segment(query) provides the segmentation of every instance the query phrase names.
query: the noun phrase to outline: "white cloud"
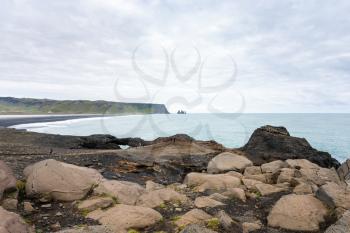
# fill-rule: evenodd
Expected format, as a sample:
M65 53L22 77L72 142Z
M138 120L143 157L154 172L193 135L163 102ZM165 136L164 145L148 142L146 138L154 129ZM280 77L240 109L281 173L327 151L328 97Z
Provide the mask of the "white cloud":
M179 96L191 100L201 96L201 101L195 106L187 106L187 111L208 111L208 105L217 94L223 94L215 99L221 111L236 111L240 105L239 94L243 95L246 102L244 111L251 112L350 112L349 94L350 48L350 19L348 15L350 8L350 2L345 0L335 1L298 0L282 1L208 1L189 1L93 0L72 0L51 1L29 0L2 0L0 12L0 84L3 90L0 95L5 95L63 99L103 99L121 101L114 93L114 88L117 78L122 79L121 91L133 99L144 93L143 85L139 85L140 77L132 67L132 54L136 47L141 46L137 54L137 63L149 74L156 78L162 78L165 62L163 48L170 54L176 48L176 64L180 72L184 73L192 68L197 58L194 46L200 51L201 61L209 61L203 68L204 83L210 86L217 85L229 77L232 70L232 64L226 60L230 54L237 64L238 70L237 80L226 88L216 89L214 93L202 93L198 88L197 74L190 80L182 82L177 79L171 69L166 83L161 86L148 83L148 88L152 96L151 101L163 103L171 102ZM184 103L173 104L173 111Z

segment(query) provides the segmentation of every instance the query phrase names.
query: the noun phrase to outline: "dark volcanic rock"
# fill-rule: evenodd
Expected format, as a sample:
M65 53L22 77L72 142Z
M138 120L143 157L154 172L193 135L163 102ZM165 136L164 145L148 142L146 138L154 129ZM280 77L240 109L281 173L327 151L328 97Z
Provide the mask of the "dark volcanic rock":
M254 162L254 164L259 165L276 160L297 159L306 159L323 167L329 168L333 167L337 168L340 165L338 161L331 157L329 153L316 150L308 143L306 139L291 136L285 127L264 126L263 127L256 129L245 146L241 150L245 152L248 158Z

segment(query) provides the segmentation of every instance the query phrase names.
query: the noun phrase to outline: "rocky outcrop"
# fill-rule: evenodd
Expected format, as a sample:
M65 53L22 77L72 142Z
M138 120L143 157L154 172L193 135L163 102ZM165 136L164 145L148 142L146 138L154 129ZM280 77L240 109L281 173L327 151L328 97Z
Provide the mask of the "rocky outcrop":
M16 190L16 179L10 168L2 161L0 161L0 200L2 199L4 191L11 190Z
M343 185L339 185L335 183L330 182L320 187L316 193L317 198L318 198L324 202L329 206L335 208L339 207L342 208L346 209L350 209L350 187L348 186Z
M162 219L162 215L156 211L150 208L137 206L133 206L127 205L119 204L107 210L97 210L89 213L86 217L99 221L103 225L111 229L115 232L121 233L125 233L131 229L142 229L154 225Z
M274 206L271 211L267 219L268 221L268 225L274 227L278 227L289 230L296 231L318 231L320 223L324 222L327 215L328 211L321 201L311 196L307 195L299 195L291 194L282 197Z
M225 152L220 154L215 157L209 162L208 167L207 169L208 173L221 173L229 171L238 171L243 172L246 167L250 166L254 165L253 164L250 160L243 156L229 152Z
M343 163L342 164L338 169L338 171L337 169L340 179L350 184L350 159L349 159L347 160Z
M130 205L134 205L142 194L145 192L145 189L141 186L135 183L125 181L109 180L104 180L94 189L94 193L100 195L106 194L110 196L114 197L117 199L118 203Z
M28 167L23 171L26 178L26 191L27 195L32 196L38 195L57 200L66 201L70 201L82 199L92 188L100 183L103 177L96 170L77 166L53 160L44 160Z
M18 215L14 213L6 211L0 205L0 232L3 233L34 233L34 230L24 222L24 220Z
M192 224L187 226L179 233L216 233L216 231L214 231L197 224Z
M341 164L332 158L330 154L326 152L322 152L315 149L303 138L294 137L290 135L286 128L282 127L265 126L255 130L247 143L241 150L245 152L247 156L254 164L259 165L276 160L297 159L306 159L323 167L329 168L333 167L337 168Z

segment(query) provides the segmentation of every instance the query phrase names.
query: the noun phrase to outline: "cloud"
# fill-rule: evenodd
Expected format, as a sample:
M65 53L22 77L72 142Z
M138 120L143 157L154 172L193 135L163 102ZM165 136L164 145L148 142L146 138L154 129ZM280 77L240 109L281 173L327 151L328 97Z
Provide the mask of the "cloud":
M214 98L221 111L235 111L240 108L240 96L244 97L244 112L350 112L349 92L350 84L349 74L350 60L350 19L348 15L350 8L350 2L345 0L335 1L260 1L187 1L181 0L173 1L75 0L48 1L30 0L3 0L0 12L0 84L3 88L1 95L64 99L101 99L123 101L115 93L116 79L121 80L119 88L132 99L145 92L144 85L139 84L143 80L151 95L150 101L166 103L178 96L184 96L188 99L194 99L201 95L201 101L195 106L182 106L189 111L204 112L212 111L207 108ZM222 89L217 89L212 93L205 93L198 87L198 72L185 82L177 79L169 62L169 74L166 82L160 86L146 81L134 69L132 62L133 53L138 46L137 63L148 74L161 80L168 61L164 57L164 50L169 57L174 50L175 63L180 74L184 74L192 69L197 60L195 47L199 52L202 65L202 82L209 86L218 86L229 78L235 68L229 60L232 56L237 66L237 75L234 83ZM174 111L182 105L172 103Z

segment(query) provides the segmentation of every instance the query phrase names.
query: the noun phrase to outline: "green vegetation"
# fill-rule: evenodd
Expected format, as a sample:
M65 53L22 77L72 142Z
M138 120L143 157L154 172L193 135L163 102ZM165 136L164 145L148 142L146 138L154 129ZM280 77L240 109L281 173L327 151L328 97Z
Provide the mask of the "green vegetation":
M40 99L22 98L22 99L10 97L0 97L0 114L139 114L168 113L165 105L161 104L137 103L124 103L120 102L98 101L76 100L61 100L63 101L44 99Z
M218 230L220 226L220 222L218 218L212 218L208 220L207 223L207 228L211 229L215 231L217 231Z
M129 232L127 233L141 233L138 231L133 229L131 229L127 231Z

